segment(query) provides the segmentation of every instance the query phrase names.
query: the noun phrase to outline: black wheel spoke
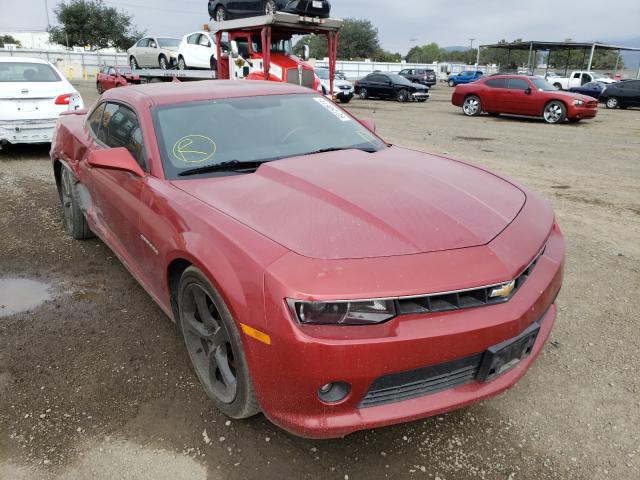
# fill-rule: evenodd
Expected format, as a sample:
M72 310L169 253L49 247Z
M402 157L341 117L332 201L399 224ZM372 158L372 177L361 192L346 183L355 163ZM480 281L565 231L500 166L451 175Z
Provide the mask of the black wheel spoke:
M235 375L234 375L229 364L229 358L227 352L228 347L225 345L214 349L213 354L215 358L215 362L220 372L222 381L226 387L230 389L235 387L236 381Z

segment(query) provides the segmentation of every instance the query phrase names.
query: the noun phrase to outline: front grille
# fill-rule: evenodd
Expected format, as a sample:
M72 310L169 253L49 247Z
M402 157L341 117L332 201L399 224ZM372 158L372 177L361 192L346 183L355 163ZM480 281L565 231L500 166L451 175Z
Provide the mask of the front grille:
M287 82L293 84L300 85L304 86L308 88L313 88L314 75L313 71L304 69L302 71L302 78L300 82L299 72L297 68L287 70Z
M497 296L491 297L492 291L507 284L499 284L473 289L442 293L430 294L422 296L412 297L406 297L398 299L398 314L403 315L427 313L440 312L497 304L506 302L515 294L524 283L535 267L540 257L544 252L544 248L534 259L529 265L514 281L513 288L507 296Z
M597 101L588 101L586 104L587 107L589 108L593 108L597 107L598 103Z
M370 407L410 399L437 392L467 383L476 378L481 364L483 354L481 353L450 362L418 369L410 371L383 376L375 380L364 399L359 403L359 408Z

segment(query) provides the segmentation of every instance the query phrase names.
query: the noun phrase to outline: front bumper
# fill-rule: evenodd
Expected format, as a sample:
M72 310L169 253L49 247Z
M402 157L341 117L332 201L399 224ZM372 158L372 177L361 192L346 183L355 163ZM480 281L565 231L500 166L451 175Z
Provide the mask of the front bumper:
M289 295L286 289L273 281L267 280L267 329L271 336L271 345L250 345L249 361L257 396L264 413L272 422L297 435L314 438L340 437L356 431L404 422L439 414L496 395L510 387L522 377L536 358L549 335L555 320L556 308L554 302L562 284L565 246L561 231L555 225L546 243L546 248L527 280L509 301L501 304L439 313L402 315L380 325L352 327L301 326L294 322L284 302L279 300ZM513 368L487 383L473 378L466 383L415 398L379 405L365 407L362 403L376 380L382 377L455 361L485 352L488 348L518 336L536 321L541 325L531 353ZM339 403L328 405L318 400L317 391L320 386L337 380L351 384L350 394ZM413 258L412 263L414 269L420 268L421 259Z
M567 111L567 118L574 119L580 119L595 118L597 115L597 110L598 112L597 106L595 107L579 106L575 106L571 105Z
M24 143L47 143L51 141L57 118L49 119L27 120L5 121L0 121L0 142L6 141L13 144Z
M411 96L413 100L420 100L424 99L425 100L429 98L430 98L430 92L413 92Z

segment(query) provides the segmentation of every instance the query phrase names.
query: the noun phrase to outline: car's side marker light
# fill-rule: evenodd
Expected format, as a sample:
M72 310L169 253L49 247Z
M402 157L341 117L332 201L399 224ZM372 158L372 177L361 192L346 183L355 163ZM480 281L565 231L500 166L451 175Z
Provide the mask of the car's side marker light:
M241 323L241 327L243 332L247 335L255 339L268 345L272 343L269 335L256 329L249 326Z

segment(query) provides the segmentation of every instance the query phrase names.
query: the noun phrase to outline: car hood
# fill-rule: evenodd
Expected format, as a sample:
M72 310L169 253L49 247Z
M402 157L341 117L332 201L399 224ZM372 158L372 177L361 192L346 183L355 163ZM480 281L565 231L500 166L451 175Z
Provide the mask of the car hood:
M337 79L338 78L334 79L334 87L347 86L351 87L353 84L347 80ZM328 87L330 83L329 79L320 79L321 83L326 86Z
M307 257L327 259L360 258L405 255L477 246L490 242L514 219L523 206L526 198L521 190L505 180L478 168L453 160L392 146L376 153L351 150L284 159L264 164L253 174L174 181L175 186L239 221L292 251Z

